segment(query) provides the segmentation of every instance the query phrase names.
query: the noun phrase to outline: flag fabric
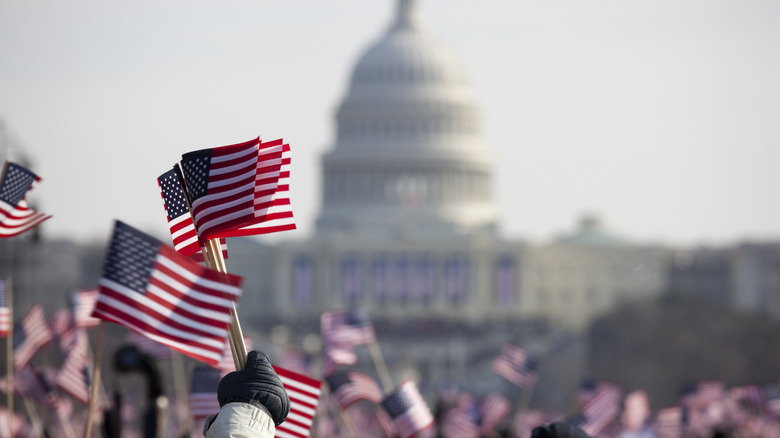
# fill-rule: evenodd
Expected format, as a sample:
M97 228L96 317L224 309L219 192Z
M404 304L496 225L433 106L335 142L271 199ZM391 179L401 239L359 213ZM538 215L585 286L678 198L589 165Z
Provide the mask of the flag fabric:
M241 293L241 277L208 269L177 253L174 249L117 220L99 284L99 293L93 316L123 325L136 332L215 367L219 362L228 338L228 326L231 321L231 310Z
M337 311L326 311L321 314L321 334L323 339L326 344L346 347L353 347L359 345L368 344L375 341L375 333L372 325L365 315L356 310L343 311L342 309Z
M620 412L622 392L621 387L611 382L600 381L596 382L587 382L580 388L580 420L573 422L591 436L596 436L606 427L617 418Z
M780 417L780 381L761 384L760 387L765 403L765 408L766 412L775 417Z
M52 341L53 335L49 327L46 322L42 306L36 303L14 330L13 345L14 364L17 370L24 368L38 351Z
M276 428L275 438L305 438L309 436L310 431L316 411L321 391L321 381L291 371L278 366L273 366L280 378L290 399L290 411L286 420Z
M6 165L3 173L0 177L0 238L5 238L15 236L33 228L52 216L35 212L28 207L25 199L26 195L40 179L36 174L17 164L6 161Z
M61 337L64 334L69 330L70 330L71 320L70 312L66 309L57 309L51 319L49 325L54 335Z
M198 262L204 262L203 254L198 237L177 169L174 168L158 177L158 184L160 188L167 220L174 247L181 254L187 256ZM225 238L220 238L220 245L224 259L228 259L227 244Z
M324 347L323 368L323 374L326 376L332 374L341 366L351 366L357 364L357 356L352 348L329 344L326 343Z
M346 409L358 401L365 400L375 404L379 404L383 397L383 391L375 380L370 376L354 371L348 371L344 372L338 372L325 377L332 394L341 408Z
M128 331L124 341L136 347L138 351L148 355L153 358L162 360L166 359L170 359L173 351L170 347L146 336L132 331Z
M382 400L382 405L400 432L402 437L406 438L432 426L434 422L433 415L419 392L415 383L411 380L406 380L394 391Z
M193 370L191 380L191 389L189 397L189 402L191 415L197 419L204 419L208 416L217 414L220 408L217 395L218 385L221 377L220 370L213 367L202 365L198 365Z
M495 427L510 414L512 408L508 399L502 395L497 393L488 393L482 400L479 406L480 426L482 434L488 436Z
M92 316L92 313L96 305L99 292L97 288L93 289L78 290L71 293L70 298L73 317L75 327L80 328L88 328L95 327L100 324L100 319Z
M201 241L221 237L247 236L296 229L289 197L290 148L281 139L269 142L262 142L257 138L246 142L233 145L195 151L182 155L181 165L191 205L195 226Z
M656 414L653 426L658 437L663 438L680 438L683 434L683 409L679 406L672 406L674 407L661 408Z
M11 326L11 311L8 306L7 301L6 280L0 280L0 337L7 337Z
M527 388L535 384L537 378L536 367L536 362L527 355L525 349L516 345L509 343L505 343L500 354L492 363L491 370L495 373L519 387Z
M445 414L440 428L442 435L448 438L478 438L482 436L480 428L478 424L477 408L471 396L467 395L461 395L457 404Z
M75 399L85 404L89 404L91 379L90 360L88 354L87 336L76 336L77 341L67 353L63 366L59 371L56 378L56 385Z

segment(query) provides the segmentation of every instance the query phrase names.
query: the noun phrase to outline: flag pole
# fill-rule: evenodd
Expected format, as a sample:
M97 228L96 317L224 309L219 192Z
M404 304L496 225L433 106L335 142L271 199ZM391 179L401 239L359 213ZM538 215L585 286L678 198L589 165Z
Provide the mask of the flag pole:
M231 310L231 321L228 327L229 335L229 341L236 370L242 370L246 364L247 356L247 352L234 301ZM201 245L201 250L208 267L221 273L227 273L227 269L223 258L219 239L207 239L205 247ZM180 166L177 162L173 167L182 187L182 193L187 204L189 212L192 216L192 208L188 193L186 189L186 181L183 176ZM195 221L193 217L193 225L195 225Z
M98 335L96 349L96 353L94 363L93 378L89 403L87 421L84 438L91 438L92 434L92 428L95 405L96 404L98 388L100 384L102 355L105 333L105 323L101 321L98 328Z
M6 339L6 350L7 362L6 366L7 372L7 384L8 390L7 395L9 438L13 436L14 396L14 383L13 376L14 372L13 353L13 338L14 334L12 289L12 283L11 278L7 278L5 286L6 288L6 303L9 313L9 322L8 335Z
M229 326L230 338L231 347L233 351L234 363L237 370L242 370L245 366L247 358L247 352L242 331L240 325L237 310L233 301L231 311L231 322ZM211 266L221 273L227 273L226 267L222 253L220 244L218 239L209 239L207 242L207 251Z
M385 393L390 393L394 388L393 382L380 348L378 342L375 340L368 344L369 350L376 369L382 382Z

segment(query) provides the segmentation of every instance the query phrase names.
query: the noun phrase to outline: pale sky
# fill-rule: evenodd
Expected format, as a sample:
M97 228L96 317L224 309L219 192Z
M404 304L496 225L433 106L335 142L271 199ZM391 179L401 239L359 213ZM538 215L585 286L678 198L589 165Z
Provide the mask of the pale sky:
M482 112L482 138L496 156L495 193L503 236L541 242L572 229L581 213L597 213L608 228L632 240L673 245L728 244L745 241L780 240L780 7L778 0L480 0L419 0L419 12L433 32L459 53ZM299 229L274 238L301 239L312 234L320 202L320 156L334 143L333 112L346 91L348 77L362 51L381 36L395 15L395 0L171 1L0 0L0 112L13 147L22 146L42 180L29 199L54 218L43 224L44 237L71 237L82 240L107 239L115 219L167 238L167 226L156 178L180 159L181 153L245 141L260 135L265 141L283 137L293 149L291 198Z

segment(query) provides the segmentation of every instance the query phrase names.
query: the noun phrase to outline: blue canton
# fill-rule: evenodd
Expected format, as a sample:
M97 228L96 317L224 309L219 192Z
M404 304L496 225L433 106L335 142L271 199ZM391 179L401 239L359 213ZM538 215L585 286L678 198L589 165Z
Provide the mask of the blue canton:
M197 151L188 153L183 155L181 163L191 202L194 202L201 197L207 194L209 173L212 153L211 149Z
M189 209L186 201L181 183L174 169L171 169L158 178L163 196L167 213L170 221L184 214L189 213Z
M25 196L36 179L36 175L21 166L9 162L2 183L0 183L0 200L12 206L16 206Z
M119 221L116 221L114 232L104 267L103 277L116 282L139 293L144 294L150 277L155 265L155 259L161 245L159 241Z

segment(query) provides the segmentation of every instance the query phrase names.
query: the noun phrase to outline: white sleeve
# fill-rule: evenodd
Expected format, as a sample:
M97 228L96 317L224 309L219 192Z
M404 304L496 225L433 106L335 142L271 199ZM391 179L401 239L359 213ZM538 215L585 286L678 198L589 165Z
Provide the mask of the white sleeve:
M216 417L210 425L207 422L204 428L204 436L207 438L273 438L275 434L275 425L268 412L263 408L259 408L251 404L234 402L223 406Z

